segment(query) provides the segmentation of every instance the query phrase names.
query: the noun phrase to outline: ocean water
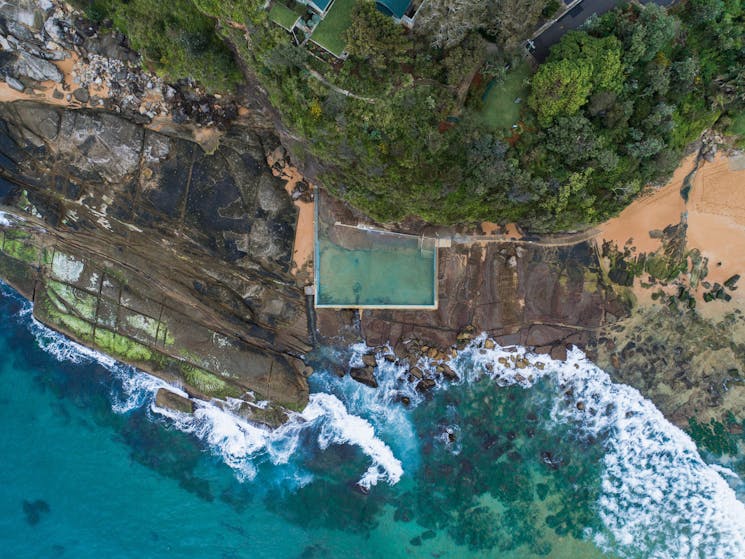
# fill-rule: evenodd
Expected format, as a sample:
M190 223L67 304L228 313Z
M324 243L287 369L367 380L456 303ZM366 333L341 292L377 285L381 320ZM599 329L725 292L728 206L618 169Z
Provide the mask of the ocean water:
M92 557L328 558L470 557L483 558L745 558L745 487L735 472L700 456L693 442L632 388L615 384L577 350L562 364L541 356L528 356L535 366L517 370L502 364L524 350L517 348L484 349L481 337L450 363L462 380L438 385L429 395L418 394L403 378L406 372L378 356L378 390L322 372L313 375L311 403L282 429L271 432L250 425L205 401L192 417L158 410L152 402L161 381L69 342L32 320L30 305L5 286L0 286L0 481L0 556L9 558ZM739 457L728 457L733 470L743 465ZM360 348L346 350L355 362Z

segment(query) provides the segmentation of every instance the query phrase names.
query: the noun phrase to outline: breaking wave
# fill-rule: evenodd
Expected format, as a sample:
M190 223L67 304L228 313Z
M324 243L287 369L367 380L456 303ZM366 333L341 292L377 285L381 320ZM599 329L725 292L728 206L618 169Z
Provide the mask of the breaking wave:
M210 402L199 402L193 414L163 410L153 405L153 410L169 418L176 427L185 432L192 433L209 444L243 479L250 480L256 476L259 464L267 460L275 465L288 464L307 434L314 436L319 448L323 450L334 444L346 444L358 447L371 461L371 465L358 482L360 487L367 489L381 481L396 484L403 474L402 464L394 455L389 446L376 436L373 426L363 418L349 413L342 401L332 394L316 393L310 395L309 403L302 412L291 414L288 421L279 428L271 429L248 422L234 413Z
M42 324L34 318L32 304L0 282L1 294L17 298L22 308L17 314L33 334L39 347L59 360L77 364L96 363L108 369L120 383L120 389L112 389L112 410L117 413L126 413L146 405L169 425L200 438L235 471L241 479L251 480L256 476L260 463L267 461L275 465L287 464L296 452L302 438L309 434L315 437L319 448L323 450L334 444L346 444L358 447L372 462L359 481L359 486L366 490L382 481L395 485L403 474L402 462L396 458L389 446L376 436L374 427L366 420L348 412L343 402L335 395L324 393L311 394L308 405L301 413L290 413L288 422L279 428L271 429L246 421L236 413L240 400L230 400L222 407L215 403L193 399L195 410L192 415L158 407L155 403L155 395L161 387L186 397L186 393L179 388L133 367L121 363L109 356L81 345ZM300 484L307 483L309 477L295 472Z
M720 466L706 464L688 435L667 421L658 409L635 389L615 383L577 349L570 352L566 362L555 361L544 355L533 355L524 348L487 345L482 335L446 363L460 376L456 383L473 383L487 378L498 386L520 386L528 390L540 379L548 379L554 388L552 421L571 425L577 439L593 440L604 448L601 494L594 506L605 527L588 536L603 550L627 557L674 559L684 557L745 558L745 507L727 481L742 483L736 474ZM121 394L114 395L112 408L120 413L144 406L167 424L199 437L243 479L254 479L262 462L281 466L297 460L299 447L311 440L322 450L332 445L352 445L359 448L371 464L358 482L365 490L380 482L397 484L404 473L402 461L393 453L403 454L419 445L410 412L426 398L407 381L408 366L385 359L384 352L377 356L376 377L380 388L372 389L349 379L319 372L312 380L314 391L305 410L291 414L288 423L274 430L247 422L236 414L237 401L222 406L212 402L196 401L193 415L157 408L154 395L162 386L178 393L179 389L69 340L33 320L30 303L24 303L19 314L26 319L40 347L62 360L78 363L94 361L110 369L122 382ZM298 466L287 477L287 483L302 485L313 479ZM452 382L439 379L433 390L435 399ZM351 363L358 365L365 346L354 346ZM423 357L417 366L434 373L435 364ZM2 294L13 294L3 285ZM409 409L400 404L405 396Z
M566 362L559 362L542 355L532 355L521 348L484 348L482 337L475 341L453 361L455 369L471 380L480 375L487 375L501 385L519 384L527 388L542 376L553 376L557 391L552 412L553 421L572 422L579 437L591 437L604 447L602 491L596 507L607 531L593 535L594 542L602 549L630 557L673 559L684 557L745 558L745 504L737 500L735 493L721 474L737 477L734 472L704 463L690 437L668 421L657 408L634 388L612 382L608 374L590 362L579 349L571 351ZM519 358L526 358L532 364L520 370L513 365Z

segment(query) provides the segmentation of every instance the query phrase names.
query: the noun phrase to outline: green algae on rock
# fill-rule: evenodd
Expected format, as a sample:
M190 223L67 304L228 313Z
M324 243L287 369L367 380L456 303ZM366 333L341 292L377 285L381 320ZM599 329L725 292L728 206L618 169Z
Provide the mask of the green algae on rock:
M247 397L248 401L265 400L290 409L303 409L309 394L301 356L309 350L304 296L289 273L296 211L280 180L274 177L266 162L264 143L273 147L277 141L255 123L234 124L211 156L190 140L155 132L119 116L92 110L68 110L30 102L0 103L0 138L5 159L0 160L0 178L12 187L0 199L8 219L0 221L0 276L33 301L36 318L78 341L183 386L191 395L203 398ZM283 413L267 413L262 422L280 420Z

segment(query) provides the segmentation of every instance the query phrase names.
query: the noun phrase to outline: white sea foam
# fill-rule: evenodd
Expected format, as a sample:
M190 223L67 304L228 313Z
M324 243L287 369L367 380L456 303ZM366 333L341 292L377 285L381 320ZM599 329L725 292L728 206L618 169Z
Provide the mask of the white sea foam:
M622 556L658 559L697 557L730 559L745 557L745 508L725 479L743 484L730 469L705 464L690 437L667 421L654 405L633 388L613 383L607 374L587 360L580 350L571 351L566 362L554 361L544 355L531 355L523 348L483 348L483 335L447 363L460 375L460 382L473 382L486 375L499 386L519 384L527 389L543 376L553 377L557 390L552 416L557 421L573 423L579 436L593 436L605 447L602 493L596 507L607 530L590 535L599 546ZM166 383L119 364L111 358L72 342L33 320L29 303L20 312L30 317L29 324L41 347L59 358L74 362L94 360L122 376L126 398L113 406L122 412L150 401L151 408L177 427L201 438L244 478L253 479L260 463L287 464L297 452L302 435L313 434L321 449L333 444L356 445L371 461L359 484L368 488L378 482L397 483L403 474L402 465L388 445L375 434L394 424L405 437L414 435L409 419L398 401L404 394L415 407L423 398L400 378L406 376L406 366L391 364L378 355L378 389L371 389L348 379L333 380L331 375L315 382L323 389L337 394L313 393L304 412L292 414L287 424L273 431L250 423L213 403L199 402L193 415L159 409L152 402L155 391ZM291 474L300 486L310 481L310 475L296 470ZM532 365L517 369L513 361L526 355ZM362 348L358 348L352 360L359 360ZM435 390L445 389L448 383L440 382Z
M361 417L349 414L343 403L334 395L322 393L311 394L309 403L301 415L306 421L317 423L319 428L318 441L320 448L325 448L330 444L349 444L357 446L372 460L372 464L359 482L361 486L368 489L382 479L393 485L399 481L403 473L401 462L396 458L388 445L376 437L375 432L371 424Z
M10 226L11 224L10 218L8 214L4 212L0 211L0 226Z
M377 437L373 426L363 418L349 413L340 399L331 394L321 393L311 394L308 405L302 412L290 414L289 422L275 430L248 422L235 413L241 401L230 400L222 407L215 403L194 400L196 408L192 415L158 407L154 401L158 389L165 388L186 397L186 393L162 380L117 361L109 356L79 344L41 324L32 315L32 304L24 299L18 317L26 321L40 348L61 360L78 364L96 362L111 371L121 382L121 391L112 392L112 410L118 413L125 413L145 405L176 428L199 437L244 479L253 479L257 472L257 466L265 460L276 465L287 464L296 453L302 435L309 432L315 434L320 448L324 449L333 444L347 444L358 447L370 460L371 464L358 483L362 488L369 488L382 480L393 485L399 481L403 473L402 465L387 445ZM300 486L309 483L308 474L296 471L292 474ZM10 289L0 282L4 293L11 295ZM380 404L377 412L384 413L384 406ZM259 408L266 404L260 401Z
M346 444L357 446L371 461L371 465L358 482L361 487L368 488L382 480L392 484L397 483L403 472L401 463L386 444L377 437L371 424L363 418L350 414L342 402L333 394L317 393L311 395L307 407L300 413L291 414L288 422L275 430L251 423L213 403L199 402L194 414L190 414L154 409L170 418L174 425L183 431L192 433L204 440L244 479L250 480L254 478L259 464L266 460L275 465L287 464L296 453L302 434L311 433L315 435L319 448L325 449L332 444ZM304 484L308 482L307 476L301 475Z
M605 451L601 495L597 504L598 512L608 531L594 535L595 542L602 548L625 556L658 559L677 559L687 557L734 559L745 557L745 504L737 500L735 493L722 476L723 468L705 464L688 435L667 421L660 411L634 388L612 382L607 374L589 361L578 348L571 351L566 362L554 361L545 356L530 355L521 347L511 352L499 347L489 350L480 347L484 337L476 340L450 364L466 377L487 375L501 385L520 384L527 387L543 376L555 375L557 390L552 416L557 421L573 422L580 436L592 436L603 442ZM521 370L500 362L498 358L509 359L511 355L528 356L532 363L543 363L543 370L531 366ZM736 474L727 469L728 477Z

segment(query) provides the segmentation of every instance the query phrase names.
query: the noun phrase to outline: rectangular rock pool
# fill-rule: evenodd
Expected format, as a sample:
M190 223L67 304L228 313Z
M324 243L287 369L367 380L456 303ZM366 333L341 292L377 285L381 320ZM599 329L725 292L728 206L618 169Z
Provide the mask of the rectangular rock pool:
M437 240L433 238L407 235L340 224L324 225L317 222L315 252L315 302L317 307L352 308L390 308L435 309L437 305Z

